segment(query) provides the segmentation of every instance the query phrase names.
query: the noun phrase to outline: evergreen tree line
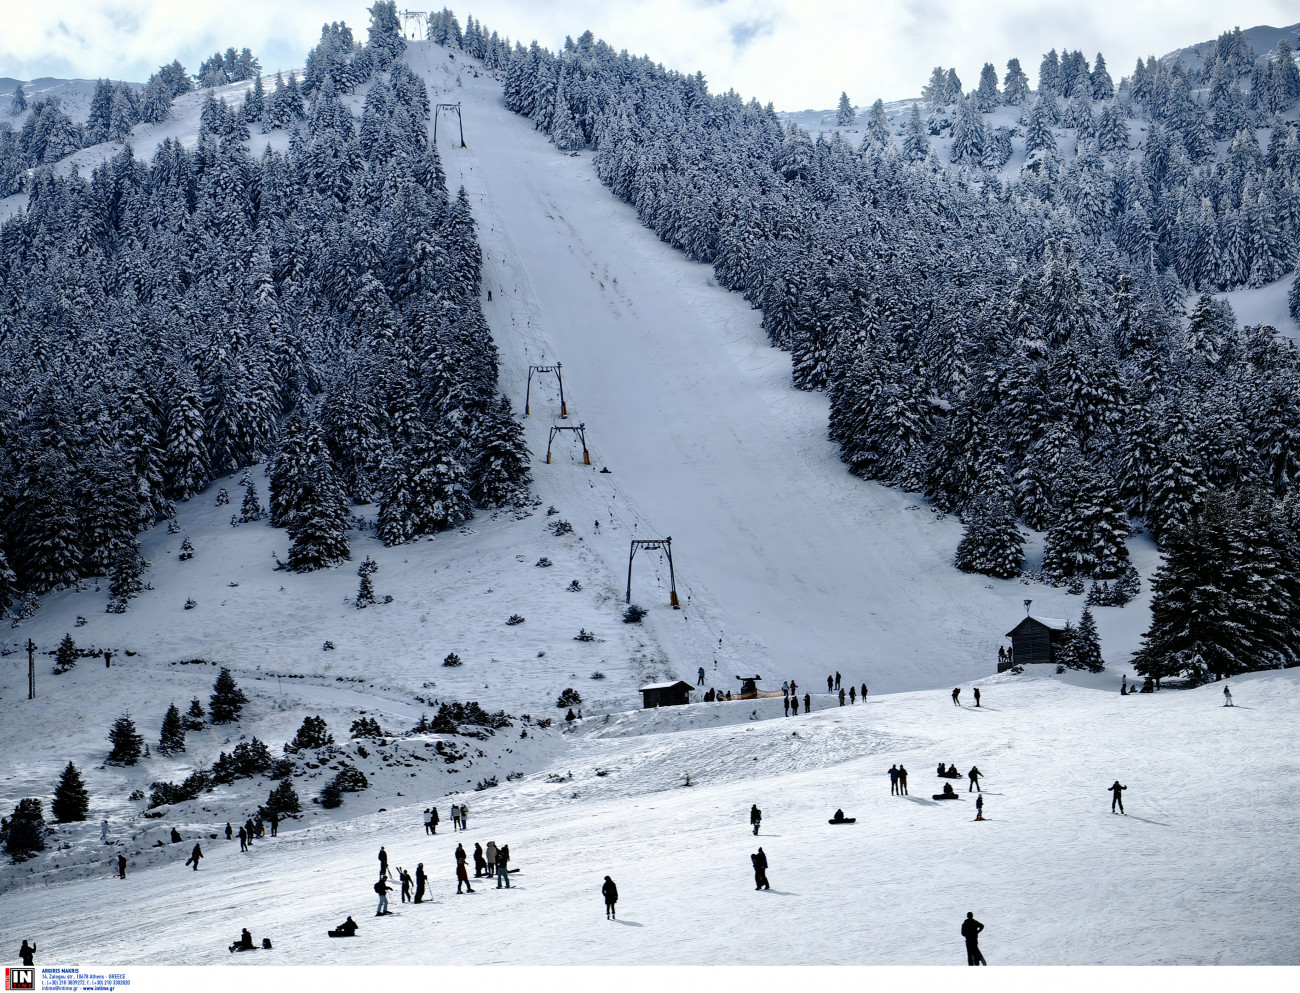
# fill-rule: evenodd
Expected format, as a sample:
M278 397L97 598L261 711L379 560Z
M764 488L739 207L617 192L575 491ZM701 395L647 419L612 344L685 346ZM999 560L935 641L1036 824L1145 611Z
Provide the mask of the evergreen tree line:
M372 88L361 127L375 138L367 143L331 86L321 85L287 152L250 157L240 143L205 134L193 151L167 140L146 165L128 148L86 177L42 171L33 180L30 204L0 228L0 612L22 592L39 593L95 575L140 573L137 534L201 491L214 477L270 457L270 523L290 530L292 568L315 569L348 557L349 501L378 504L379 535L390 545L461 523L475 507L515 505L526 495L530 461L508 401L496 392L497 354L478 304L481 256L466 195L450 196L436 152L427 142L427 93L405 64L395 61Z
M564 147L592 146L597 173L662 239L713 268L721 284L742 293L759 310L772 343L791 351L795 385L830 394L829 430L851 472L922 493L979 532L961 553L964 567L1013 576L1021 566L1019 522L1046 532L1045 571L1058 579L1118 578L1130 570L1125 543L1136 516L1166 550L1186 539L1206 500L1215 493L1240 494L1281 507L1294 488L1300 452L1300 419L1289 400L1300 386L1300 358L1272 327L1240 327L1228 306L1202 294L1188 315L1183 309L1190 281L1161 254L1154 224L1192 183L1217 225L1225 208L1257 210L1263 200L1300 206L1300 163L1294 127L1274 127L1271 154L1225 155L1172 184L1149 148L1129 155L1128 115L1139 111L1126 80L1103 110L1125 127L1124 146L1108 156L1089 144L1068 168L1050 153L1014 181L997 182L978 170L946 168L933 153L919 108L893 133L879 103L871 109L862 146L855 149L839 134L814 139L793 125L783 127L772 108L730 93L711 95L702 76L676 73L584 35L558 53L503 41L470 19L461 44L501 76L506 104ZM1070 52L1066 82L1060 74L1037 101L1106 99L1106 69ZM1274 241L1265 222L1263 248L1273 270L1296 263L1300 226ZM1243 650L1233 656L1250 668L1285 664L1288 652L1251 657ZM1026 82L1016 62L1003 88L1021 92ZM1300 616L1288 608L1279 621L1289 635L1300 629Z

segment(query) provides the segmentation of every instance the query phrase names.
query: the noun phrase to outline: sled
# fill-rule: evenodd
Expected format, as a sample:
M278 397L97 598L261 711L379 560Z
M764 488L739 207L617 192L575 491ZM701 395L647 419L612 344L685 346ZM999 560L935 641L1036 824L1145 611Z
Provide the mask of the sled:
M961 800L959 795L936 794L931 796L933 800Z
M831 819L827 820L829 824L852 824L856 822L856 818L847 817L840 820Z
M329 930L327 933L329 937L335 938L350 937L354 937L356 933L351 933L338 930Z

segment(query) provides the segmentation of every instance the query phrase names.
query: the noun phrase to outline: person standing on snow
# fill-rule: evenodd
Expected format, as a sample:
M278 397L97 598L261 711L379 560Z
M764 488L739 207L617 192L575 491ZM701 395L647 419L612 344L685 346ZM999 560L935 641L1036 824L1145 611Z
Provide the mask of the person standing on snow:
M899 779L898 769L897 765L892 765L889 771L889 775L891 783L891 795L899 794L899 789L898 785Z
M185 865L193 864L194 871L197 871L199 866L199 860L204 857L200 846L197 842L192 851L190 858L186 860Z
M969 966L988 965L978 946L978 936L984 928L983 924L974 919L973 912L968 912L967 917L961 927L961 934L965 940Z
M850 703L851 705L856 704L857 697L856 688L851 685L849 688L848 692Z
M380 865L380 879L388 879L388 857L385 849L382 845L377 857Z
M982 793L977 796L976 806L977 814L975 820L984 820L982 813L984 803Z
M1223 692L1225 700L1224 706L1228 707L1232 707L1234 706L1231 693L1227 684L1225 683Z
M451 811L453 827L453 831L459 831L461 827L459 807L455 804L451 804Z
M103 819L101 825L101 842L106 844L108 835L108 823L106 819ZM227 825L227 836L229 839L229 825Z
M427 835L432 834L431 826L431 813L430 808L426 808L423 814L423 822L426 834Z
M460 817L462 830L467 830L468 810L467 805L462 803L459 808Z
M479 878L485 874L486 866L487 865L482 845L479 843L475 843L474 850L475 878Z
M436 835L437 827L440 821L439 815L436 806L431 808L431 834Z
M804 708L805 714L811 714L811 703L810 694L805 693L804 698Z
M399 867L398 871L398 875L401 885L401 903L410 902L411 896L412 879L409 872Z
M462 844L458 844L455 853L456 861L457 889L457 894L462 893L461 886L464 885L467 892L474 892L469 880L466 863L467 856Z
M227 840L232 840L233 833L232 832L232 825L228 821L225 828L225 833Z
M898 768L899 786L899 791L900 795L908 795L907 784L907 771L904 766L900 764Z
M1124 814L1124 810L1121 793L1128 788L1119 784L1118 780L1115 780L1111 787L1109 788L1112 793L1112 813L1116 813L1116 805L1118 805L1119 813Z
M753 830L753 834L757 836L762 816L761 812L755 803L751 807L750 820Z
M241 852L248 852L248 836L245 828L241 825L239 829L238 835L241 847Z
M971 770L969 771L968 776L970 783L968 787L968 793L973 789L977 792L983 793L978 782L982 775L976 766L972 766Z
M418 863L415 876L416 889L413 903L419 904L423 901L427 883L427 876L423 867L423 863Z
M959 687L952 690L952 700L955 705L960 707L959 696L961 691Z
M790 697L787 691L787 693L783 695L783 704L785 717L790 715Z
M385 878L381 877L374 885L374 891L378 894L379 898L377 909L376 916L382 916L391 912L388 909L387 893L392 889L386 885Z
M868 691L867 684L864 682L861 686L860 691L860 695L864 703L868 695Z
M486 874L489 878L494 875L497 858L498 847L494 841L489 841L486 847Z
M841 676L840 672L836 671L834 679L834 689L837 690L841 689Z
M271 829L270 833L272 837L278 836L278 826L280 819L278 810L273 809L270 813L270 817Z
M843 707L845 704L846 696L845 691L841 688L838 692L838 698L839 706Z
M827 675L827 681L828 693L833 692L834 688L834 677L831 675Z
M791 694L790 700L792 708L792 712L793 716L798 716L799 710L799 698L796 694Z
M703 666L699 666L697 674L697 685L703 686L705 682L705 671Z
M751 856L751 861L753 865L755 873L756 890L771 889L766 875L766 871L768 864L766 856L761 846L760 846L757 852Z
M124 854L119 854L117 861L118 863L118 868L119 878L124 880L126 877L127 859Z
M23 966L28 967L34 966L34 956L38 946L33 942L30 946L25 938L22 942L18 955L22 961Z
M980 699L981 695L978 687L973 688L973 694L976 708L980 707Z
M502 846L497 850L496 859L496 868L497 888L500 889L504 880L505 888L510 888L510 884L508 863L510 858L508 844Z
M616 885L610 876L606 874L601 890L604 899L607 919L616 919L615 914L615 907L618 897L618 891Z

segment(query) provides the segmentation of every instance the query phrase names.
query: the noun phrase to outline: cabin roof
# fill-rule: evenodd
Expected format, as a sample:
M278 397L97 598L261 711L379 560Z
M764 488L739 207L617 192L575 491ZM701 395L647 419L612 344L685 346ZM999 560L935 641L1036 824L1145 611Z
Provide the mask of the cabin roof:
M1066 619L1029 615L1020 621L1012 630L1007 632L1008 637L1012 635L1016 630L1028 620L1032 620L1052 630L1061 631L1065 630L1068 624Z
M651 690L657 690L670 689L679 686L685 686L689 689L693 688L691 684L683 680L651 684L639 688L640 693Z

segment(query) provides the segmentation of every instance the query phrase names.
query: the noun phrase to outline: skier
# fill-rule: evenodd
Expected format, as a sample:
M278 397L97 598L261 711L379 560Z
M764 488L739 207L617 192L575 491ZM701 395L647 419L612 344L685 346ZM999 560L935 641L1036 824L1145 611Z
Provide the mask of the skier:
M241 852L248 852L248 836L245 828L241 825L239 829L238 835L241 848Z
M1116 805L1118 805L1120 815L1124 813L1121 792L1128 788L1119 784L1118 780L1116 780L1109 789L1112 793L1112 813L1116 812Z
M21 958L23 966L30 967L34 966L34 958L37 948L35 943L29 945L26 939L23 939L18 955Z
M382 916L390 913L388 906L387 894L392 889L386 885L385 878L381 877L374 885L374 891L379 895L376 916Z
M952 699L955 706L961 706L959 701L960 689L959 687L952 690Z
M618 897L618 893L616 885L610 876L606 875L601 890L604 899L607 919L616 919L615 914L615 907Z
M699 666L697 675L698 677L697 685L703 686L705 681L705 671L703 666Z
M382 845L377 857L380 865L380 879L385 881L388 877L388 857L385 849Z
M185 863L185 865L193 864L194 871L197 871L199 866L199 860L204 857L200 846L197 842L193 849L190 857Z
M479 878L485 874L486 867L487 863L484 854L483 848L481 844L475 842L474 851L474 860L476 868L475 873L475 878Z
M410 902L411 898L411 889L413 881L408 871L398 867L398 875L401 885L401 903Z
M982 793L977 796L976 806L977 814L975 820L980 821L984 820L982 813L984 803Z
M124 854L119 854L117 861L118 865L119 878L124 880L126 877L127 859Z
M907 782L907 771L904 766L900 764L898 768L899 786L900 795L908 795Z
M804 708L805 714L811 713L811 703L810 694L805 693L804 698Z
M424 897L427 881L427 876L423 868L423 863L418 863L415 875L416 889L413 902L417 904L421 903Z
M756 853L750 856L755 872L756 890L767 889L771 889L766 874L768 862L761 846Z
M838 692L838 698L839 706L843 707L845 705L846 697L845 691L841 688Z
M827 679L828 692L833 692L834 688L834 677L828 674Z
M459 808L456 804L452 804L451 808L453 828L454 831L459 831L461 827L460 813Z
M108 823L106 819L103 819L101 825L101 842L107 844L108 828Z
M754 803L751 807L750 822L753 828L753 834L757 836L762 816L760 811Z
M436 830L440 820L436 806L431 808L431 817L430 821L431 829L431 834L436 835Z
M978 687L973 689L973 694L976 708L980 707L980 691Z
M489 878L494 875L497 858L498 847L494 841L489 841L486 847L486 874Z
M856 688L850 685L848 693L850 702L851 705L856 704L857 697Z
M232 825L228 821L225 828L225 833L227 840L232 840Z
M505 888L510 888L510 884L508 864L510 858L508 845L503 845L498 849L496 857L496 868L497 888L500 889L504 880Z
M891 784L891 795L900 794L898 783L899 779L898 768L896 764L891 766L889 773Z
M462 830L467 830L468 814L467 805L462 803L459 808L461 824Z
M430 808L426 808L423 814L423 822L426 834L427 835L432 834L431 826L431 815Z
M968 793L973 789L977 792L983 793L978 782L982 775L976 766L972 766L971 770L969 771L968 776L970 783L968 787Z
M462 893L461 886L464 885L467 892L474 892L472 886L470 886L466 864L466 855L463 845L458 844L455 853L456 860L457 890L457 894Z
M271 836L274 837L278 836L279 812L273 809L270 813L271 832Z
M988 965L978 946L978 936L984 928L983 924L974 919L973 912L968 912L967 917L961 927L961 934L965 940L968 958L968 966Z
M1230 707L1234 706L1230 690L1227 684L1225 683L1223 692L1225 700L1224 707Z

